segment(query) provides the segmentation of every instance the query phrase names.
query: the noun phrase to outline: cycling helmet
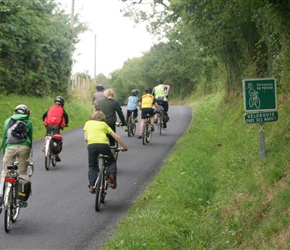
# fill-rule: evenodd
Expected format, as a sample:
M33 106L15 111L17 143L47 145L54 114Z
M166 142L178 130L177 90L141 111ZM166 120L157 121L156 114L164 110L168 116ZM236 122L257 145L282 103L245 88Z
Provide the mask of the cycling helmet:
M59 96L57 96L54 101L55 104L60 104L58 105L64 106L64 102L65 102L63 97Z
M30 115L30 111L28 107L26 105L22 104L21 104L17 106L16 106L14 110L14 112L17 112L19 114L27 114L28 116Z
M158 86L159 84L163 84L163 81L159 79L157 81Z
M103 85L102 84L98 84L96 87L97 91L103 91L104 89Z
M148 87L145 89L145 93L150 93L151 95L152 91L152 88Z
M133 89L131 92L133 96L137 96L138 94L138 90L137 89Z

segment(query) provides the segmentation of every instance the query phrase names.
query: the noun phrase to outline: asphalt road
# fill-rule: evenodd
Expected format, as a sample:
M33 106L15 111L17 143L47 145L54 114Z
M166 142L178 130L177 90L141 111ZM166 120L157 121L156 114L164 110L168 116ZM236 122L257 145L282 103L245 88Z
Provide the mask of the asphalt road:
M7 234L4 230L4 212L0 216L0 249L100 249L118 222L126 213L134 200L146 187L162 166L163 160L169 154L179 137L184 133L192 118L190 107L180 106L171 106L169 111L170 119L167 130L161 136L155 131L150 143L144 146L141 141L135 136L129 138L122 128L117 128L117 133L124 139L129 151L119 153L118 165L117 190L109 189L106 198L106 202L98 213L94 210L95 195L89 194L87 178L87 153L86 144L83 139L82 127L62 133L64 139L63 150L60 155L62 161L48 171L44 168L44 158L41 150L44 144L44 140L35 141L33 145L35 172L32 178L32 195L28 201L28 207L21 209L17 222L11 225L11 231ZM139 132L139 122L138 124L137 135ZM0 159L2 160L2 153Z

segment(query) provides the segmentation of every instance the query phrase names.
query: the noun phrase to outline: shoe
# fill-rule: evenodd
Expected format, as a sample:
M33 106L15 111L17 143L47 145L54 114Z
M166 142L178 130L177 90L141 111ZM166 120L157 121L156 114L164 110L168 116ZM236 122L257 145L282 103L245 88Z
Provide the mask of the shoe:
M89 187L89 191L91 194L95 194L96 192L95 193L95 188L92 186Z
M60 155L55 155L55 158L56 162L61 162L61 160L59 156Z
M138 118L137 117L134 119L136 124L137 122L138 124Z
M128 131L128 127L126 126L125 128L125 132L127 132Z
M142 139L142 135L141 134L136 138L141 139Z
M150 125L151 131L154 131L154 125L152 124Z
M24 208L27 207L27 202L25 201L19 201L19 206L20 208Z
M116 189L117 186L116 179L113 175L110 175L109 177L110 183L110 187L111 185L112 189Z

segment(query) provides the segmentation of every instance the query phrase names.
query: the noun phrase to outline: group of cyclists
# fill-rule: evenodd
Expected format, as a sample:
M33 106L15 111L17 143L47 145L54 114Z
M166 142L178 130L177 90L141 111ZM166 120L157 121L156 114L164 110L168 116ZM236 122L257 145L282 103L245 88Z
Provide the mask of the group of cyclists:
M128 119L133 111L135 120L138 123L138 106L141 111L140 134L137 138L142 138L142 133L145 119L147 114L149 114L152 122L150 130L154 131L154 127L153 123L157 121L156 113L153 108L155 105L157 113L160 105L162 106L166 116L168 111L168 96L170 89L169 85L163 84L163 80L157 80L157 86L152 89L149 87L145 89L145 94L138 98L138 89L133 89L127 100L127 114L125 119L120 105L115 99L115 92L111 89L105 89L100 83L96 87L97 91L93 95L94 112L90 118L85 124L83 129L84 133L84 139L87 143L88 157L88 169L89 193L95 193L93 186L96 180L98 171L97 160L97 156L101 153L109 156L109 168L107 173L113 189L117 188L117 170L116 161L114 156L115 140L121 145L120 151L127 151L127 147L119 135L116 134L116 128L117 114L120 120L120 125L126 126ZM8 165L13 164L17 157L18 163L18 170L20 174L26 175L32 153L33 131L32 121L29 119L30 111L26 105L20 104L14 108L14 114L7 119L4 123L2 142L1 148L3 155L3 168L1 173L0 192L0 206L2 203L3 191L3 187ZM59 134L69 122L69 118L64 108L65 102L63 96L57 96L54 101L54 105L49 108L43 115L43 122L46 129L46 135L53 134ZM20 120L25 122L26 137L23 140L11 143L7 141L7 133L9 133L9 125L12 120ZM61 161L58 154L55 161ZM166 128L166 121L163 126Z

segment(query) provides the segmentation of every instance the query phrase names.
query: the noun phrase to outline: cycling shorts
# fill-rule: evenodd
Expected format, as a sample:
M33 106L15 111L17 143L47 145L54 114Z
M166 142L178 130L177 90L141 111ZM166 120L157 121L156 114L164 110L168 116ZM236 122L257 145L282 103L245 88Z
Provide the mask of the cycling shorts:
M141 118L144 119L146 119L148 113L150 116L150 117L154 116L155 113L153 108L142 108L141 114Z

